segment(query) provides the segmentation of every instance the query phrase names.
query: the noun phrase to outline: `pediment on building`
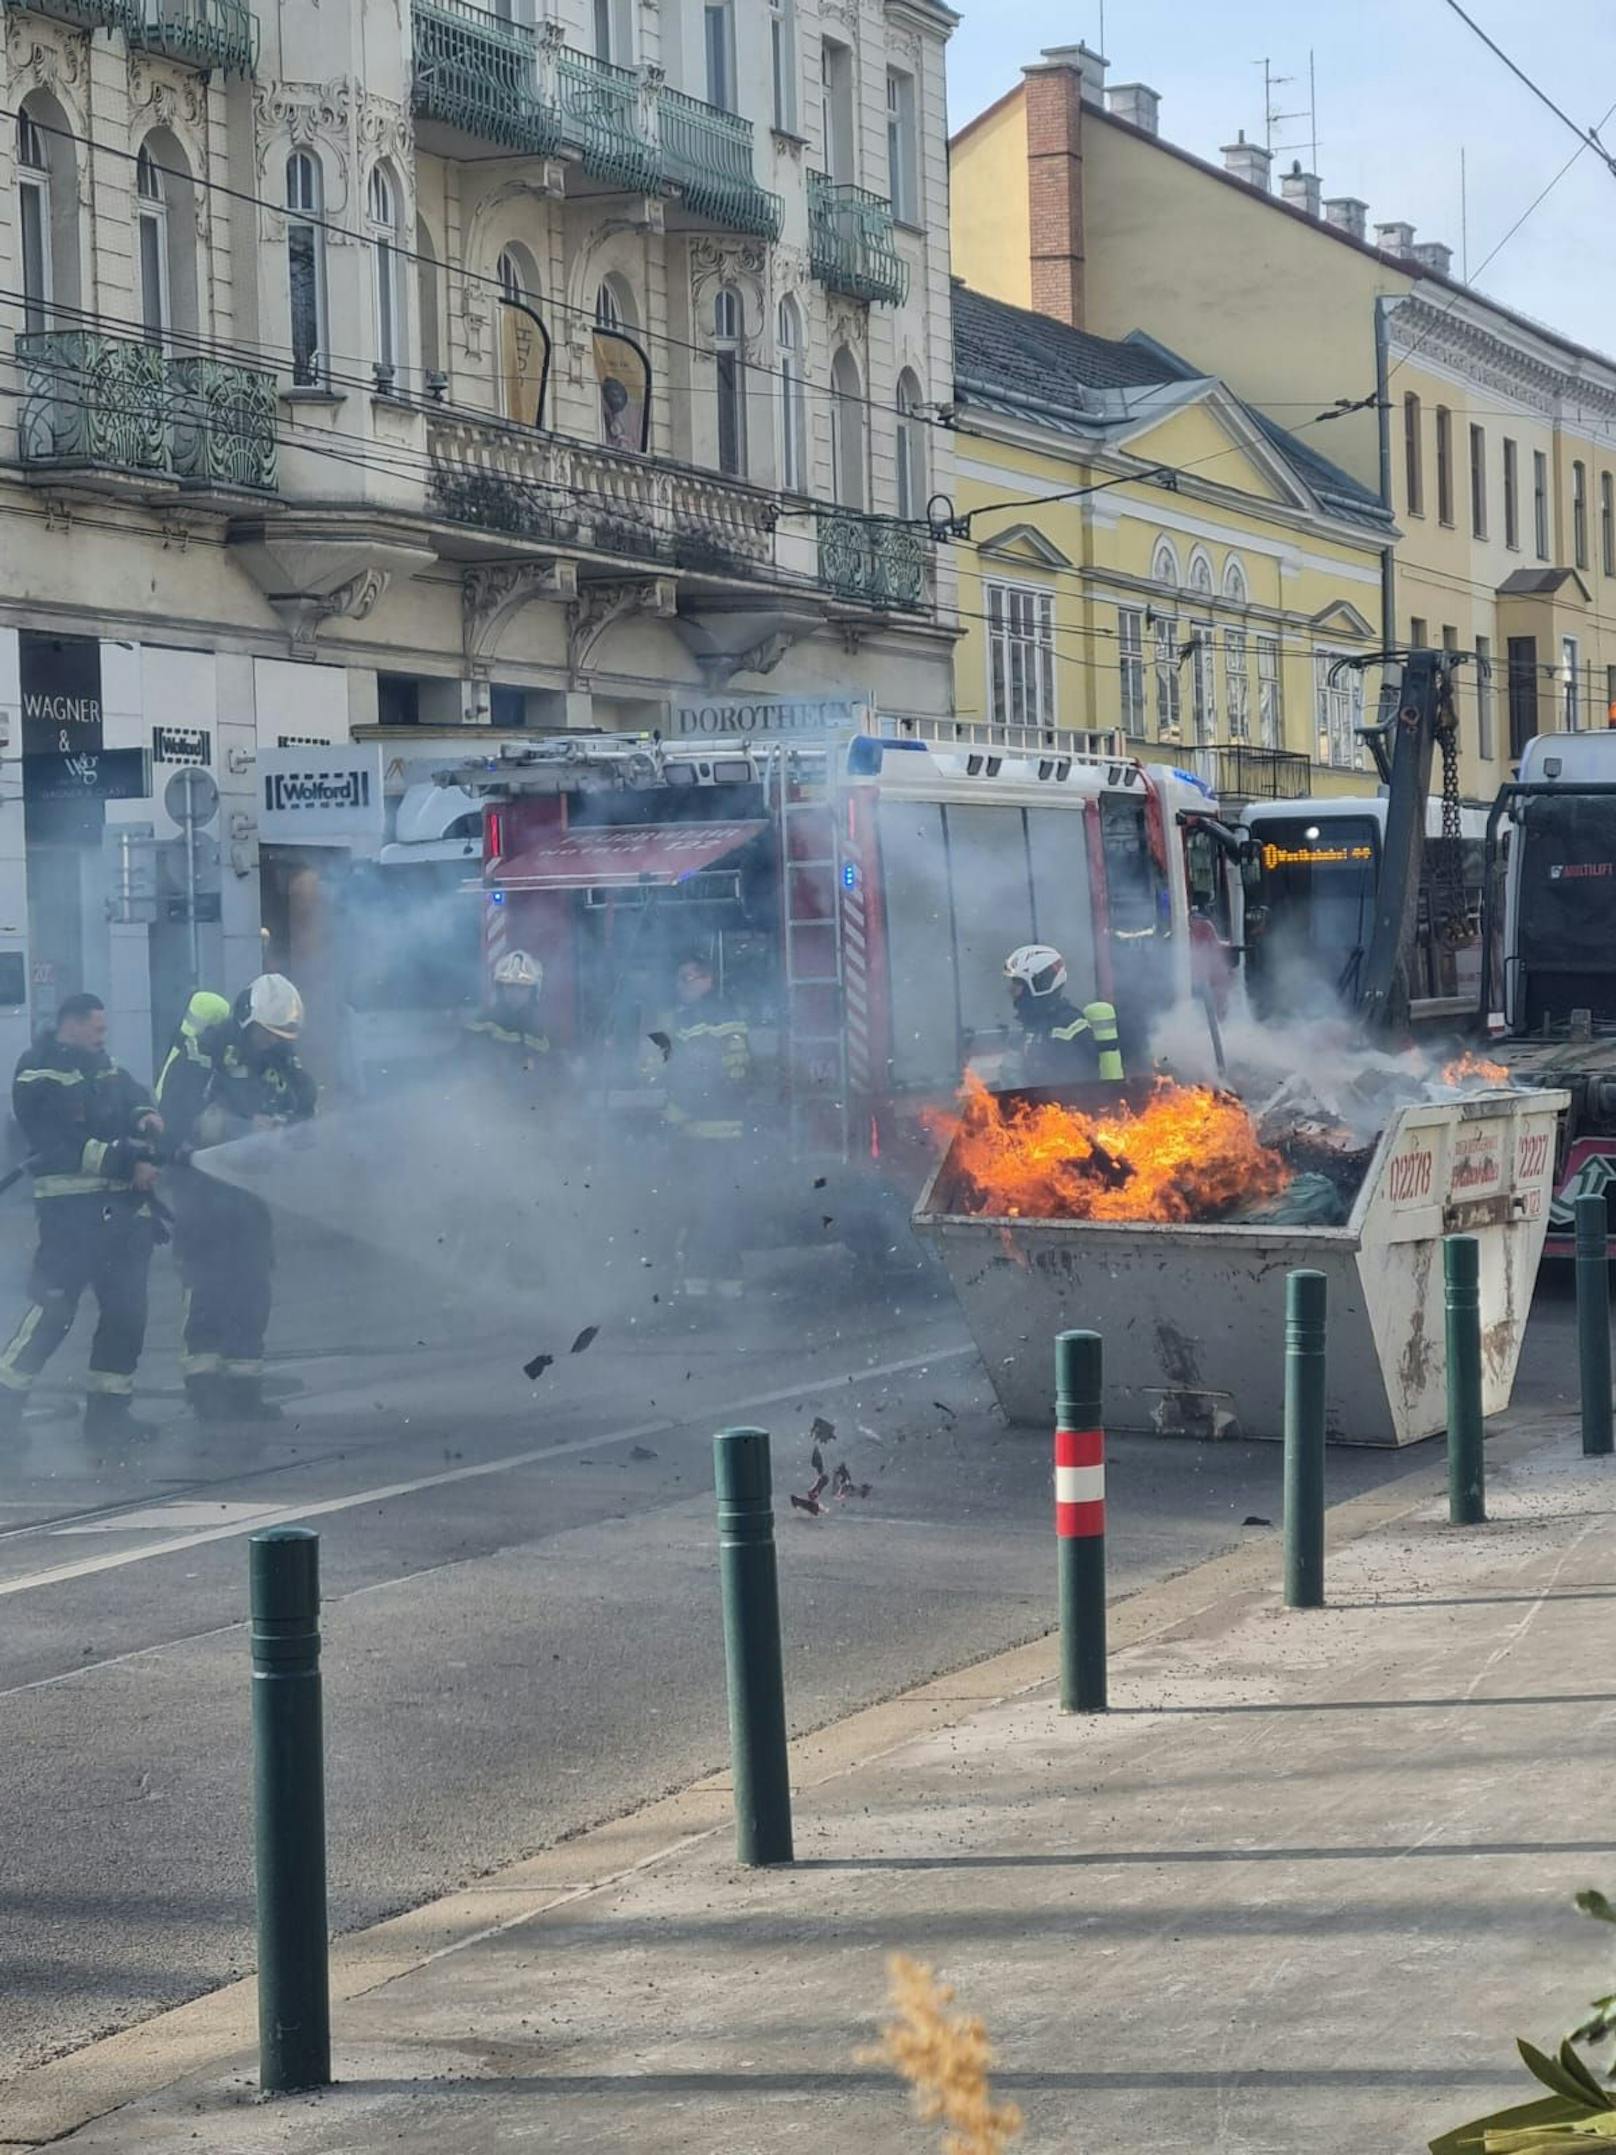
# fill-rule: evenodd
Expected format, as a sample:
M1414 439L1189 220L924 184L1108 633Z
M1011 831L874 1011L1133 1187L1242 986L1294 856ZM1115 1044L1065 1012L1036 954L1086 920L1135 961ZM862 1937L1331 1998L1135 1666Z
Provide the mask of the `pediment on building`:
M1373 640L1377 633L1371 621L1356 607L1346 600L1334 600L1310 617L1310 626L1319 634L1333 638L1367 642Z
M1064 569L1072 566L1069 556L1032 524L1023 522L1012 526L979 543L977 550L979 557L1033 568Z

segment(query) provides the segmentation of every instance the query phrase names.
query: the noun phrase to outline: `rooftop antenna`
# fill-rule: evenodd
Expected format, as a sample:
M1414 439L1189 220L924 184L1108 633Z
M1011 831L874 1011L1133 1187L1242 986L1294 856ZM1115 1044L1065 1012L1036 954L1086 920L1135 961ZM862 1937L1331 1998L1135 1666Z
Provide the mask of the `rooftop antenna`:
M1460 166L1460 212L1462 281L1468 284L1470 280L1468 234L1467 158L1465 146L1461 145L1459 154Z
M1318 146L1315 55L1310 49L1308 66L1309 106L1292 111L1282 111L1277 107L1276 94L1279 89L1295 81L1295 77L1274 75L1269 58L1253 61L1253 65L1262 67L1264 76L1264 144L1271 156L1275 148L1275 129L1293 121L1306 120L1309 125L1309 169L1316 172L1318 165Z

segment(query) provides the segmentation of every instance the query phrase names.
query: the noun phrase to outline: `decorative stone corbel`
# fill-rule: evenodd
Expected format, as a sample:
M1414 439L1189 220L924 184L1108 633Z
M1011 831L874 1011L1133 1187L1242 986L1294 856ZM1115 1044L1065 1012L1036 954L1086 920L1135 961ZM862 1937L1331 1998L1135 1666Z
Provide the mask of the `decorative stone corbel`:
M575 563L568 561L525 561L467 568L462 581L463 648L467 664L473 673L481 673L491 665L505 627L521 608L536 598L568 603L569 620L578 589Z
M671 576L620 582L595 582L582 587L575 602L568 607L568 673L575 682L608 627L632 613L642 612L654 618L671 619L677 615L677 584Z

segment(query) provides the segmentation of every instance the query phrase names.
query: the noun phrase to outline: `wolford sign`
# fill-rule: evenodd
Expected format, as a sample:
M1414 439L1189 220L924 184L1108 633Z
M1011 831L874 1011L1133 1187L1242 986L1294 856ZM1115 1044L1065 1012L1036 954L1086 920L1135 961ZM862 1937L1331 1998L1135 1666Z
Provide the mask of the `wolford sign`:
M710 698L670 703L666 734L671 741L716 746L757 741L798 741L817 744L832 739L844 739L871 727L872 707L863 699L754 698Z
M384 839L382 752L379 746L296 747L259 752L259 840L272 844L349 846L361 851L374 850Z

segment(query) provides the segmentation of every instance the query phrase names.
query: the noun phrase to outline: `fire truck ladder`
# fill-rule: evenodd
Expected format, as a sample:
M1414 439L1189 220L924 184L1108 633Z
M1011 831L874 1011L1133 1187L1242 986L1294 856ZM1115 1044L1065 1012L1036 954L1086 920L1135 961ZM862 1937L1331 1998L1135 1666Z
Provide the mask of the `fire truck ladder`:
M779 824L782 868L781 906L786 1000L786 1076L793 1150L799 1157L846 1158L850 1139L847 1050L844 1016L844 955L841 905L841 824L835 753L770 748L767 797Z

